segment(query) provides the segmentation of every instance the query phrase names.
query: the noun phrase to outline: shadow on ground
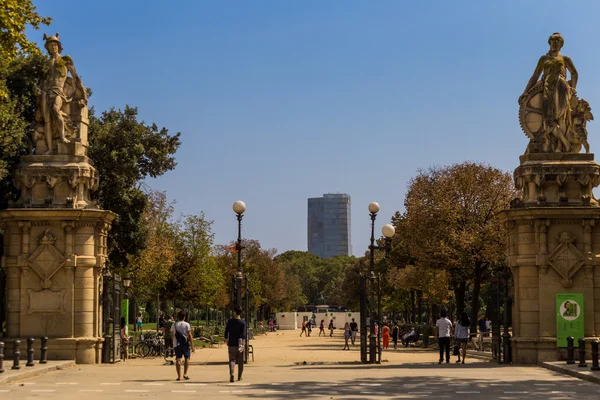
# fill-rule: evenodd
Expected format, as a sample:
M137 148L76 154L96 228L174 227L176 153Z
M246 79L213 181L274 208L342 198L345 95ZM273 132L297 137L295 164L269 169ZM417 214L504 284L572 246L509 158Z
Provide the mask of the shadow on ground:
M380 397L409 399L430 398L491 399L509 398L513 400L530 399L598 398L598 386L590 383L581 383L557 374L556 379L550 382L546 380L521 380L517 382L493 381L474 378L468 379L445 378L438 366L434 376L424 374L408 377L374 378L349 380L331 384L308 381L283 382L275 384L253 384L252 388L261 393L245 393L239 398L270 399L307 399L327 396L348 399L359 399ZM417 365L379 367L377 368L408 368L433 369L432 366ZM342 376L347 367L328 368L330 370L339 370ZM465 364L464 368L482 368L481 364L471 367ZM488 368L500 368L497 366Z

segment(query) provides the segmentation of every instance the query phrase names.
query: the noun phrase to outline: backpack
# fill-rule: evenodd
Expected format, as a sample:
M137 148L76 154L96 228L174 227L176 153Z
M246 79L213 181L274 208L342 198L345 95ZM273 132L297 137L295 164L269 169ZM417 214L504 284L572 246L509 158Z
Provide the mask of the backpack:
M177 323L175 323L175 337L177 341L178 345L183 345L187 344L188 340L187 336L179 332L177 328Z

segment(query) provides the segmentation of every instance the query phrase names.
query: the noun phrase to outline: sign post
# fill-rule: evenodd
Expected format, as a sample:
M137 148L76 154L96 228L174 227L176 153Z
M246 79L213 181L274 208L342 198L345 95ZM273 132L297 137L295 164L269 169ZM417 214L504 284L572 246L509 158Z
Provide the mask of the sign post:
M557 348L563 348L567 347L567 337L574 336L576 344L578 339L584 338L584 299L582 293L560 293L556 295L556 310L557 332Z

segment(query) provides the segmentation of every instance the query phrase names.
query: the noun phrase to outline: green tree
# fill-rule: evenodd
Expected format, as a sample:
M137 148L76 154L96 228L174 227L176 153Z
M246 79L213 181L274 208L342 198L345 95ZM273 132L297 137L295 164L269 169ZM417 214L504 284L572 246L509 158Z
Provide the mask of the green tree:
M46 17L42 17L36 12L36 8L31 0L0 0L0 32L0 64L10 62L20 54L39 54L39 50L37 46L34 42L29 41L26 35L26 30L29 26L39 31L40 25L49 25L53 19ZM4 97L0 91L0 98Z
M207 220L203 212L198 215L190 215L184 216L178 221L176 233L176 255L168 295L173 298L188 301L194 304L213 305L220 294L221 287L225 284L223 271L218 268L213 252L214 235L211 230L213 221Z
M37 30L42 25L50 25L51 19L47 17L42 17L36 12L36 8L30 0L0 0L0 57L0 208L5 208L7 199L15 195L11 182L6 180L19 155L24 154L27 148L25 139L28 126L33 120L33 115L30 111L31 104L35 104L32 88L37 81L38 71L31 67L40 65L41 53L36 44L28 40L26 34L26 28L31 27Z
M46 69L46 57L38 54L20 55L7 64L0 65L0 91L5 90L6 96L0 99L0 194L0 208L5 208L8 200L15 198L16 194L9 175L18 161L19 156L26 154L31 150L30 141L35 112L36 98L34 94L34 88L38 83L39 77L43 75Z
M504 259L506 229L496 215L500 211L508 207L509 201L516 196L511 175L489 165L465 162L447 167L437 167L424 171L419 171L418 175L411 180L405 203L406 213L402 222L404 231L403 236L407 239L406 248L419 272L424 277L436 270L447 270L449 278L457 291L457 303L458 311L462 311L462 301L467 283L472 284L471 302L471 313L473 324L477 319L479 304L479 295L484 274L492 267Z
M92 194L102 208L116 212L118 216L109 234L109 265L118 271L125 271L130 257L139 255L146 245L146 233L143 223L144 212L147 202L147 195L140 187L146 177L158 177L176 166L174 154L180 145L180 133L171 136L166 128L159 129L156 124L148 125L137 120L138 108L126 106L123 111L112 109L102 113L100 117L90 117L88 155L94 162L100 177L99 189Z
M166 192L152 191L148 194L148 202L143 214L142 222L147 233L145 247L137 256L130 256L129 263L129 269L134 281L131 292L140 300L153 300L158 292L164 295L166 286L171 276L176 257L176 240L177 236L176 227L173 221L174 202L168 202Z

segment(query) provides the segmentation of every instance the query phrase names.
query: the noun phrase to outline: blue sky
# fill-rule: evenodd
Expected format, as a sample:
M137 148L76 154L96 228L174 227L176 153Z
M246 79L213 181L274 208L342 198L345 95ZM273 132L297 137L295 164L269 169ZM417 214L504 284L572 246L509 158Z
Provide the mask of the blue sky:
M29 38L41 42L42 33L60 33L65 54L72 56L85 85L93 89L91 101L97 112L126 104L139 107L141 119L183 134L177 169L147 183L156 189L166 190L178 213L193 214L202 211L212 220L217 244L236 238L236 220L230 205L242 198L248 205L242 235L259 240L267 248L306 250L307 198L331 192L343 192L352 195L352 242L355 255L363 254L369 243L368 203L377 200L381 206L377 230L398 210L402 210L407 183L417 169L469 160L486 162L511 172L528 143L517 122L518 100L540 56L548 50L547 39L552 32L561 31L566 41L562 52L572 58L579 72L578 94L590 102L593 112L600 103L600 64L598 19L600 2L528 1L268 1L114 1L36 0L38 11L55 19L52 25L40 31L29 30ZM596 150L596 123L589 124L591 151Z

